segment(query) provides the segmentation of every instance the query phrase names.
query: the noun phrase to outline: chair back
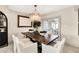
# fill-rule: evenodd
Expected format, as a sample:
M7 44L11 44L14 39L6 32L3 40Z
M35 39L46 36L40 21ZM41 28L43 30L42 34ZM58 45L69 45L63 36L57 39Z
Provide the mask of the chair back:
M63 51L64 46L66 39L64 38L63 37L59 44L57 48L58 50L58 52L62 53Z
M19 42L20 43L18 38L14 35L12 35L13 42L14 48L14 52L20 52L19 46Z

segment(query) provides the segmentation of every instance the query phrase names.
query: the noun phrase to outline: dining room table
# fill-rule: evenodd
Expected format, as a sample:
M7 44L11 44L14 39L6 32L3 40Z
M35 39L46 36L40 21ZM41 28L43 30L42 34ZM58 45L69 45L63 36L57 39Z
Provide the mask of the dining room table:
M36 42L37 42L37 45L38 53L42 53L42 44L48 45L49 44L52 42L55 43L54 40L55 40L59 37L57 37L49 42L48 38L47 40L43 35L40 35L40 33L36 31L37 32L31 32L33 33L29 32L23 32L21 33L27 37L25 38L29 38L33 43Z

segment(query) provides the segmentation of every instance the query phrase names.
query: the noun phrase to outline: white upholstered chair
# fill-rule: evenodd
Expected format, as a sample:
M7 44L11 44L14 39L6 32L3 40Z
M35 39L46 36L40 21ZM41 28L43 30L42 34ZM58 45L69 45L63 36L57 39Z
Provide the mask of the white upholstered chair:
M42 53L63 53L63 49L64 45L66 39L64 38L62 38L62 40L57 42L55 46L47 45L42 44Z
M15 53L19 53L19 52L26 52L26 53L37 53L37 44L30 41L30 39L29 38L24 38L20 36L18 37L16 35L13 34L12 36L12 39L13 39L13 45L15 46L13 48L14 48L14 51ZM20 38L19 37L20 37Z

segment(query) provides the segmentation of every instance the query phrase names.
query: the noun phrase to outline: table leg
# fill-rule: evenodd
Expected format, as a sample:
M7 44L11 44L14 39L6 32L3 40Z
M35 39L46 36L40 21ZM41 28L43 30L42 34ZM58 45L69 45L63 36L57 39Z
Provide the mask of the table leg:
M37 45L38 53L42 53L42 44L39 42L37 42Z

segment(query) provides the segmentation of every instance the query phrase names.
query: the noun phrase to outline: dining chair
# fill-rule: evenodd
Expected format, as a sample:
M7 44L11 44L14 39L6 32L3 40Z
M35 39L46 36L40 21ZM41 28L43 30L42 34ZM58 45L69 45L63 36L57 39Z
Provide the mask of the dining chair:
M24 49L24 53L25 52L28 53L26 52L31 53L36 53L37 51L37 44L30 41L31 40L27 38L23 38L19 39L17 36L13 35L12 36L13 42L14 48L13 46L14 50L14 53L19 53L23 51Z
M62 40L57 42L54 46L42 44L42 53L63 53L63 50L66 39L64 38L62 38Z

